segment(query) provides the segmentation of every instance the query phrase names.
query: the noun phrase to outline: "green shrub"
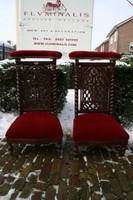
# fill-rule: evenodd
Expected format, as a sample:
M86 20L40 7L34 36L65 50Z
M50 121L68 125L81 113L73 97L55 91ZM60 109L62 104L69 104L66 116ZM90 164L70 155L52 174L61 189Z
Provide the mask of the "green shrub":
M4 112L15 111L17 110L17 106L16 83L16 70L15 63L9 62L10 63L3 64L1 69L0 70L0 110ZM58 113L60 113L65 104L66 100L67 90L67 78L66 74L60 69L57 69L57 101L58 99L57 105L57 109Z
M133 122L133 67L129 66L127 68L126 64L125 66L118 66L116 67L115 76L115 85L114 100L114 104L113 115L116 119L119 122L125 127L130 127Z
M5 63L7 64L3 64L1 69L0 70L0 109L5 112L12 111L16 110L17 109L17 105L16 88L16 70L15 63Z
M67 81L68 89L73 89L74 87L74 63L67 63L64 65L60 65L60 67L61 67L63 72L65 73L67 77Z

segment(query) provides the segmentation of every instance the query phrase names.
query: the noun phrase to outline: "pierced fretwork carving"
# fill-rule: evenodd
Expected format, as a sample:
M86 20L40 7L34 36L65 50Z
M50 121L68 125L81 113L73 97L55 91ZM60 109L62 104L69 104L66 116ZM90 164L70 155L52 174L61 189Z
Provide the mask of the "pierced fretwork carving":
M56 86L55 82L56 74L54 76L54 71L55 65L54 67L50 67L50 65L44 65L46 66L39 64L21 64L17 66L17 76L18 96L18 106L20 113L21 114L26 111L50 111L54 110L55 115L56 113L56 106L52 105L54 104L54 98L56 101L56 94L55 89L56 91Z
M106 113L111 114L113 106L113 99L114 79L114 64L112 63L77 63L77 66L75 66L75 84L76 94L75 98L76 104L77 105L78 101L78 87L80 90L80 102L79 107L77 106L75 107L75 114L77 117L77 110L78 108L78 112L82 113L89 112L102 112Z
M23 104L24 110L29 110L34 108L34 110L38 110L42 109L46 110L50 110L51 106L51 88L50 73L50 69L47 69L49 68L38 65L35 66L25 67L23 69L22 85L23 91L21 95L23 95Z

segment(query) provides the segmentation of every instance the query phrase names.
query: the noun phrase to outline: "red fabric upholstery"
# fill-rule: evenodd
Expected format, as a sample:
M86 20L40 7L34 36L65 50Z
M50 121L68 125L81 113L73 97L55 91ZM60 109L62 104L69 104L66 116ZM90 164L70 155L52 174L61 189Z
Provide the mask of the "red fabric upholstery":
M17 118L16 119L9 128L6 133L6 138L9 139L35 139L52 138L62 138L63 135L61 126L58 118L52 114L48 112L30 112L20 116Z
M13 58L58 58L58 59L62 57L62 53L57 51L48 51L32 50L21 50L17 51L14 51L10 53L10 57Z
M128 133L119 125L115 119L110 116L107 115L102 113L93 113L89 114L85 114L81 115L74 119L73 139L74 141L97 142L111 142L128 141L129 137Z
M69 57L72 59L97 59L97 60L101 59L116 60L121 58L121 55L119 53L111 52L101 52L85 51L74 51L70 53L69 52Z

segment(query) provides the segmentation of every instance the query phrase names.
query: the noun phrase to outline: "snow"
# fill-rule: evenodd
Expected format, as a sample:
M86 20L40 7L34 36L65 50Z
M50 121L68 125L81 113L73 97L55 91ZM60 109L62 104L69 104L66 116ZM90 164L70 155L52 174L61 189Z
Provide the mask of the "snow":
M63 131L65 135L68 134L70 135L72 131L73 124L74 114L74 92L73 90L69 90L67 96L67 103L65 105L64 109L63 109L61 114L58 115L60 116L58 116L62 126Z

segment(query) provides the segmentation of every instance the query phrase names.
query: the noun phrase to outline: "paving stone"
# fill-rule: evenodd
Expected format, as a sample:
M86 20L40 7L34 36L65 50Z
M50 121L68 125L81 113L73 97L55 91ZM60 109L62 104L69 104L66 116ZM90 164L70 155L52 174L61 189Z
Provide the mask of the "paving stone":
M32 171L35 171L41 169L42 165L43 167L44 161L44 157L41 156L43 155L38 155L35 160L35 162L34 162L32 167Z
M50 163L45 163L42 168L41 171L40 176L39 174L39 179L44 181L48 181L46 180L49 179L51 168L52 164Z
M5 177L4 176L0 174L0 185L3 184Z
M14 158L14 156L17 157L20 155L22 156L22 154L20 153L22 153L25 146L25 145L20 144L22 145L18 144L14 144L13 147L14 147L13 156ZM8 151L8 153L9 153L9 152Z
M63 152L62 157L62 163L67 164L70 162L70 157L68 153L67 152Z
M101 195L96 193L95 191L91 196L91 200L101 200L102 198L102 196ZM112 198L112 200L113 200L113 199Z
M50 163L54 158L53 153L52 153L48 151L46 155L45 156L45 163Z
M10 184L14 182L15 179L16 178L10 175L6 178L6 182L10 183Z
M90 191L89 193L90 189L87 183L82 183L81 185L81 189L80 200L85 200L89 199L90 195Z
M129 182L133 182L133 167L132 167L128 164L126 165L123 166L123 167L126 172Z
M113 164L109 162L105 162L104 164L106 168L107 175L109 178L116 177L116 170Z
M6 151L7 146L5 145L0 146L0 200L2 196L2 198L10 192L11 195L10 200L25 199L38 200L40 199L45 200L56 200L54 199L63 200L89 200L87 199L96 200L101 200L102 198L108 200L133 200L133 165L132 160L133 156L121 157L119 153L117 148L101 148L79 149L79 153L74 157L73 151L71 143L67 143L62 150L62 155L56 153L55 149L55 145L15 145L15 154L12 158ZM16 154L22 151L23 150L22 154Z
M32 166L30 165L26 166L22 169L22 170L20 174L20 177L25 177L25 179L28 175L30 171Z
M128 195L127 193L127 200L133 200L133 193L129 193Z
M43 182L37 182L35 186L35 189L44 191L46 188L46 184Z
M79 177L79 179L88 179L88 175L87 172L80 172Z
M91 186L91 190L94 192L95 191L100 191L100 187L97 175L95 173L91 174L93 173L89 174L88 175L90 182Z
M87 163L82 156L79 156L79 170L83 170L83 172L86 168L86 165Z
M68 200L80 200L79 194L77 189L73 188L70 188L69 191L69 195Z
M114 162L114 167L116 171L122 171L123 169L122 170L122 165L120 163L116 164Z
M11 194L10 200L17 200L17 199L19 192L15 192Z
M26 183L23 189L23 190L19 196L19 198L28 198L32 192L34 185L35 184L27 183Z
M28 178L28 181L31 183L35 184L37 180L37 176L36 175L31 173Z
M3 167L4 167L7 162L8 160L9 162L10 156L9 154L2 154L3 156L0 160L0 166Z
M61 182L59 185L59 189L57 197L58 200L68 200L67 193L67 183L65 182Z
M18 191L21 191L25 183L25 179L24 178L21 178L17 179L14 183L12 187L13 188Z
M89 175L90 174L96 174L96 169L92 168L88 168Z
M100 183L102 188L103 194L106 200L113 200L114 198L113 192L110 184L108 181L101 181Z
M69 175L69 168L68 164L62 164L60 172L60 179L68 179Z
M107 179L106 169L104 165L105 164L98 163L97 166L97 171L100 179Z
M32 195L31 200L42 200L42 196L43 192L36 192Z
M116 178L111 178L110 181L112 188L114 193L117 197L118 198L121 200L125 200L125 196L124 195L121 187L119 183L119 180Z
M55 174L53 173L59 173L60 171L61 163L61 159L54 159L54 160L52 164L51 173Z
M59 174L55 173L57 174L52 174L50 175L49 184L53 185L57 185L59 181Z
M8 183L4 183L4 184L0 186L0 196L4 196L8 193L11 188L11 185Z
M77 160L72 160L70 166L70 174L73 175L79 174L79 164Z
M9 160L10 161L6 163L3 169L3 173L6 174L6 173L10 173L12 169L15 162L16 158L13 158L13 157Z
M20 170L25 162L25 157L24 156L20 156L16 162L15 163L13 169L13 171L17 171Z
M87 155L87 159L88 167L89 167L92 168L90 167L94 168L96 163L95 164L95 160L92 153L91 155Z
M121 172L117 172L120 183L121 187L122 187L123 191L128 192L131 190L129 186L129 182L126 175L124 174L126 173Z
M46 191L46 195L44 199L45 200L54 200L55 199L56 191L53 186L49 186Z
M79 187L79 176L75 175L76 176L70 176L69 179L69 186L72 187Z

